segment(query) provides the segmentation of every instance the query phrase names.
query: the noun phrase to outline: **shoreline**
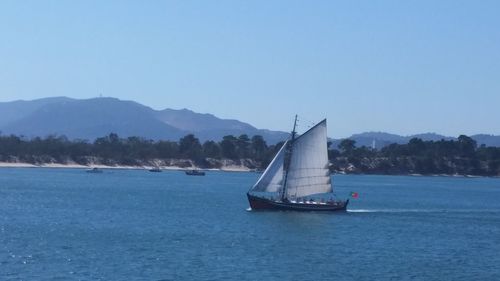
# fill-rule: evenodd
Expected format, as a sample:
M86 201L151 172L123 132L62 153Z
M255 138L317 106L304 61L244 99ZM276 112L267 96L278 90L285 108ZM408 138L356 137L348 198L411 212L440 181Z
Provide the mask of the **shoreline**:
M118 165L112 166L99 164L93 165L84 165L73 163L67 164L53 163L39 164L39 165L22 162L0 162L0 168L52 168L56 169L60 168L67 169L87 169L96 168L103 169L138 170L148 170L154 168L153 166L134 166ZM229 165L221 168L202 168L194 166L190 167L170 166L160 166L161 171L182 171L195 169L199 170L210 171L235 172L256 172L249 168L242 166ZM423 174L379 174L337 173L332 173L333 176L338 175L356 175L397 176L420 177L441 177L464 178L500 178L500 176L488 176L470 175L448 174L431 174L427 175Z
M154 168L153 166L134 166L118 165L112 166L99 164L93 165L83 165L74 163L68 164L53 163L39 164L40 165L21 162L0 162L0 168L50 168L81 169L89 169L93 168L106 169L112 169L135 170L148 170ZM160 169L164 171L182 171L195 169L199 170L212 171L237 172L252 172L252 170L246 167L236 166L233 165L220 168L209 168L191 167L169 166L160 166Z

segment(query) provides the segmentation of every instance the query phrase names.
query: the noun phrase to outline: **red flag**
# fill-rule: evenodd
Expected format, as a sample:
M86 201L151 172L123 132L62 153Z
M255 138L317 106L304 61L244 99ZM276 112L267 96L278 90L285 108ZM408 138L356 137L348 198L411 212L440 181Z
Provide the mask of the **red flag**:
M358 198L359 195L358 192L351 192L351 197L354 198Z

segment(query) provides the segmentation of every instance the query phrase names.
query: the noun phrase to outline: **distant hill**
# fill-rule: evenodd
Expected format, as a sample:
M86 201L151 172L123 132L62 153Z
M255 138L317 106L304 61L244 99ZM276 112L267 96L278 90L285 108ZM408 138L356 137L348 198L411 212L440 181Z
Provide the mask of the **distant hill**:
M197 113L187 109L170 109L156 110L132 101L125 101L114 98L97 98L80 100L64 97L53 97L27 101L0 102L0 133L22 135L28 137L54 135L64 135L71 139L83 139L92 140L113 132L122 137L137 136L155 140L177 140L186 134L193 133L202 141L211 140L220 141L224 135L238 136L245 133L250 137L254 135L262 135L269 144L274 144L285 139L289 136L289 132L273 131L262 129L258 129L247 123L231 119L222 119L210 114ZM350 138L356 141L357 146L366 146L371 147L373 143L379 149L392 143L405 144L412 138L417 137L427 141L449 140L457 138L431 133L420 134L409 136L403 136L382 132L367 132L353 135ZM478 145L484 144L488 146L500 146L500 136L480 134L471 137L477 141ZM332 147L336 148L341 139L332 139Z
M237 120L229 119L221 119L211 114L200 114L187 109L176 110L172 109L164 109L166 110L157 111L156 115L158 119L178 129L194 133L199 138L202 140L219 140L226 135L231 135L238 136L242 134L246 134L250 137L254 135L262 135L268 143L274 144L287 138L289 134L284 132L267 130L263 129L258 129L246 123Z
M25 101L21 100L10 102L0 102L0 112L1 116L0 119L0 128L12 122L20 119L31 114L40 108L46 105L54 103L61 103L72 100L70 98L62 97L53 97L51 98L46 98L30 101Z
M491 146L500 147L500 136L489 135L485 134L479 134L471 136L478 144L479 145L483 144L487 146Z
M1 127L2 132L28 136L44 136L52 134L65 135L72 139L87 139L92 140L98 137L104 136L112 132L124 137L137 135L153 139L177 139L188 133L161 122L155 118L154 112L149 108L134 102L120 100L112 98L97 98L85 100L68 100L43 104L33 111L21 118Z
M47 98L30 101L17 101L0 103L0 131L4 134L10 134L23 135L28 137L54 135L64 135L71 139L84 139L91 140L113 132L123 137L136 136L152 139L177 140L186 134L193 133L202 141L209 140L221 140L224 135L231 134L237 136L244 134L251 136L259 134L263 136L269 144L273 144L286 138L288 133L258 129L246 123L235 120L220 119L210 114L201 114L185 109L180 110L168 109L158 111L151 108L132 101L125 101L114 98L97 98L81 100L62 97Z

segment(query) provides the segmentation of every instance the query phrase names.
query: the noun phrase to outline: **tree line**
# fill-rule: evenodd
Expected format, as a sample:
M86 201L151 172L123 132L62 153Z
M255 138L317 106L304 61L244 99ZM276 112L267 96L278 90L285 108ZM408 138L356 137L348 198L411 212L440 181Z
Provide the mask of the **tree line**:
M337 149L330 150L329 155L332 162L332 169L338 171L345 171L355 173L390 174L449 174L492 176L500 175L500 147L494 147L478 146L475 140L465 135L460 135L457 140L424 141L418 138L413 138L406 144L398 144L394 143L379 150L374 150L365 146L356 147L354 140L346 139L339 144Z
M84 140L70 140L63 136L49 136L45 138L36 137L29 139L13 135L5 136L0 134L0 161L9 162L15 160L34 164L55 162L60 163L75 162L79 164L87 165L90 157L98 158L103 164L112 163L126 165L137 165L142 162L154 159L190 159L200 166L208 165L207 159L252 159L264 167L268 164L276 152L282 144L268 145L261 135L256 135L250 138L246 133L237 137L230 135L224 136L222 140L218 142L208 140L202 143L192 133L181 138L178 142L161 140L157 141L136 137L121 138L116 134L112 133L107 136L98 138L91 142Z
M225 136L219 141L206 141L202 143L192 134L186 135L178 141L155 141L137 137L122 138L113 133L104 137L98 138L91 142L84 140L70 140L63 136L50 136L43 138L37 137L30 139L12 135L0 135L0 161L5 162L17 161L38 164L55 162L60 163L73 162L87 166L93 157L103 164L136 165L155 159L188 159L202 167L210 167L209 159L251 159L257 168L264 169L272 159L283 143L268 145L261 135L250 136L244 134L237 137L230 135ZM351 173L380 174L456 174L489 176L500 175L500 148L480 146L470 137L462 135L456 140L424 141L418 138L411 139L407 144L391 144L379 150L372 149L365 146L357 147L355 140L345 139L334 149L329 142L329 157L332 171Z

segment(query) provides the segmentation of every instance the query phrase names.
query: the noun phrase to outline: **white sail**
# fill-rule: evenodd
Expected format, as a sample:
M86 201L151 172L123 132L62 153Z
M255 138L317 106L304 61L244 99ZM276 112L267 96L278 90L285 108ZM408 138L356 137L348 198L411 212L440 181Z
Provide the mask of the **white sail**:
M260 192L277 192L281 189L282 185L283 175L283 166L284 162L285 148L287 143L286 141L273 159L259 179L256 183L250 190Z
M327 136L326 123L325 119L305 133L297 138L293 143L291 157L287 176L286 187L286 194L287 198L303 197L313 194L332 192L331 180L328 165Z

